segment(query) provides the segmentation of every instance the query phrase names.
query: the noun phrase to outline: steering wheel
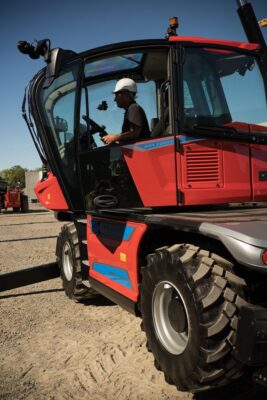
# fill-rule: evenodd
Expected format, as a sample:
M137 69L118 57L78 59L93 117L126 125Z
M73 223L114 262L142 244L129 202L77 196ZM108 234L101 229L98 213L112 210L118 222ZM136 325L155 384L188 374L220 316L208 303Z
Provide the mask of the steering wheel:
M102 126L97 123L93 120L85 115L82 115L82 119L88 124L90 128L89 132L91 135L95 133L99 132L101 138L109 134L105 131L105 129L106 127L102 125Z

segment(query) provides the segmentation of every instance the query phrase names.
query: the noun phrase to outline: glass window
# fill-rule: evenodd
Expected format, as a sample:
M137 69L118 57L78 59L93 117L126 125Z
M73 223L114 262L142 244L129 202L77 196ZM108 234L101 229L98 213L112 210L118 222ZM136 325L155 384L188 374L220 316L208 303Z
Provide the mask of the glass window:
M143 53L133 53L131 54L119 55L99 60L89 63L85 66L85 78L94 77L110 73L113 73L117 71L121 71L126 70L133 69L139 66L143 57Z
M257 65L254 61L250 68L241 73L241 71L236 71L226 76L222 76L221 81L224 92L227 99L228 105L233 121L240 121L253 124L259 124L267 122L265 93L261 75Z
M0 190L1 192L5 192L7 189L7 182L3 181L0 181Z
M192 115L190 114L194 112L194 106L189 89L188 85L186 80L183 81L184 99L184 107L186 115Z
M86 89L88 94L89 104L89 117L100 126L104 127L108 133L121 133L124 115L125 110L117 107L117 105L114 100L114 96L113 91L117 81L113 79L111 80L105 81L91 85ZM154 81L139 83L137 85L138 90L136 100L139 105L143 108L147 116L148 122L157 114L156 95L156 86ZM94 148L98 148L104 145L99 132L91 134L91 146ZM86 112L86 100L85 89L82 97L81 108L81 115L80 124L84 126L85 122L83 116ZM87 148L90 144L90 138L89 136ZM82 148L84 149L85 141L83 140Z
M43 122L52 142L52 148L62 170L62 174L65 175L65 181L68 182L71 187L74 187L78 179L74 179L76 171L74 140L74 120L75 104L76 88L77 84L76 80L78 67L76 65L73 69L62 72L60 76L54 80L52 84L47 88L42 90L41 106L41 111Z
M218 125L240 123L240 122L259 125L267 125L267 112L265 92L262 77L257 62L253 56L230 51L211 49L187 49L186 54L186 59L183 72L184 82L184 101L185 123L186 127L192 128L195 124L212 125Z

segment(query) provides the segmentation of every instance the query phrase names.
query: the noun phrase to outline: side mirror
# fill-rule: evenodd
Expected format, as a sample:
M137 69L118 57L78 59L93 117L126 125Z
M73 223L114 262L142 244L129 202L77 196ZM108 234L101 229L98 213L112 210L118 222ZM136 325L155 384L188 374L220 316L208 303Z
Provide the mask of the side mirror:
M71 58L76 55L76 53L70 50L64 50L60 48L55 48L50 51L49 61L48 59L47 63L46 72L46 77L45 81L43 85L43 88L48 88L59 74L60 71L65 62Z
M65 62L77 54L70 50L64 50L60 48L51 49L51 43L49 39L42 39L44 40L37 41L35 45L32 44L26 41L19 41L17 44L17 48L21 53L29 55L29 57L33 59L38 59L41 55L47 64L46 71L46 78L43 87L46 88L50 86L53 81L55 77L57 77L62 66Z

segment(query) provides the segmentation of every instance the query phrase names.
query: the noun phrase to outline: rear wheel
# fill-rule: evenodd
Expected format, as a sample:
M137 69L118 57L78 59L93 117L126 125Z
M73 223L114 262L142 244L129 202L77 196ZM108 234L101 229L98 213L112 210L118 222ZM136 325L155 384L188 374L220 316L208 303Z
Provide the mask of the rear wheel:
M141 288L141 309L143 321L143 327L147 335L148 347L152 351L155 358L155 366L164 372L166 381L176 385L179 390L195 392L226 384L243 373L243 365L234 358L231 351L235 343L235 334L238 311L241 305L245 303L244 294L245 281L234 274L232 268L232 264L223 258L191 245L187 244L162 248L147 257L148 264L142 270L143 278Z
M67 296L72 299L81 301L93 297L97 294L94 290L83 285L82 281L81 270L81 265L79 245L77 231L74 223L70 223L63 226L57 240L56 254L64 289Z
M23 213L27 213L29 211L29 207L28 196L24 195L21 195L21 212Z

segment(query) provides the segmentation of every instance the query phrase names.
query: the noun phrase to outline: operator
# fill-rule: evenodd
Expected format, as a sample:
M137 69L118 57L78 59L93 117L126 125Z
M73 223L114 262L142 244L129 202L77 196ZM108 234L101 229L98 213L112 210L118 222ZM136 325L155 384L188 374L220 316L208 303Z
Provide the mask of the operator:
M114 91L115 97L115 101L118 107L125 109L124 119L122 126L122 134L108 134L102 138L105 144L110 144L116 142L122 143L125 141L131 141L137 139L137 138L144 139L149 137L150 133L148 122L144 111L142 107L135 101L137 90L136 83L132 79L128 78L121 78L117 83Z

